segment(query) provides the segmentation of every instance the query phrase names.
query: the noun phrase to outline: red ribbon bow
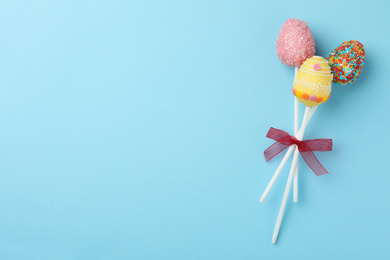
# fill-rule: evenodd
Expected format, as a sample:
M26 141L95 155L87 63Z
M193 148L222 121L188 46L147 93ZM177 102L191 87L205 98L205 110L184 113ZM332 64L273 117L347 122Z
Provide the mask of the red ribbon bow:
M312 151L332 151L332 139L319 139L299 141L295 137L290 135L286 132L282 130L276 129L271 127L267 134L267 137L275 140L276 142L269 147L264 151L264 155L266 162L267 162L291 145L296 144L301 155L307 164L313 171L317 176L328 173L318 160Z

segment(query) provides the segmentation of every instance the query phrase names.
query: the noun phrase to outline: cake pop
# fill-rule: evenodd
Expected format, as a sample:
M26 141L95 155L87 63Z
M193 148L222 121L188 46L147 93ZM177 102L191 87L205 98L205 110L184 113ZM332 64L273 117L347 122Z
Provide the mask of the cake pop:
M355 40L345 41L338 47L333 50L326 58L329 62L332 71L333 77L333 82L342 85L348 84L354 82L359 76L362 68L364 64L365 57L365 53L364 46L360 42Z
M278 36L276 44L276 48L277 54L282 63L288 66L299 66L308 58L312 57L315 53L315 44L313 36L306 22L293 18L289 18L283 25Z
M329 64L325 59L319 56L315 56L308 59L302 64L294 81L294 85L292 90L294 95L298 98L298 100L306 106L311 107L316 106L323 103L327 101L330 95L331 90L332 76Z

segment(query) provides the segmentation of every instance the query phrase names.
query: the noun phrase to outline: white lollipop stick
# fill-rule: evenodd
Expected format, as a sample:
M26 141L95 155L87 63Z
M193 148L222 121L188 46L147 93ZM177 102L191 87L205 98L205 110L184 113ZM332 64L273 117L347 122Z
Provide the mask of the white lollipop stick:
M295 144L291 146L295 148L293 159L293 160L288 178L287 183L282 201L281 207L279 213L276 224L272 240L272 244L273 242L275 244L277 239L280 227L284 212L288 196L292 181L294 174L294 172L295 168L293 167L298 159L298 156L299 152Z
M315 106L311 108L309 115L309 119L308 120L310 121L315 112L318 107L319 106Z
M298 132L299 116L299 102L295 95L294 98L294 135L296 136ZM293 196L293 200L294 202L298 202L298 163L296 167L294 170L294 177ZM294 82L297 75L299 68L297 65L295 68L295 73Z
M294 145L290 146L295 148L293 159L288 178L281 206L277 220L272 240L273 241L271 242L275 244L277 239L280 227L284 212L289 192L294 174L294 172L297 166L299 152L298 147L294 144ZM297 136L295 137L299 140L302 140L304 133L308 123L312 117L318 106L316 106L311 109L306 122L303 120L301 128ZM309 107L306 107L305 113L305 115L307 110L308 112Z
M281 162L273 176L270 181L262 195L259 201L262 203L265 199L270 191L275 182L283 168L291 154L293 150L293 146L290 146L287 151Z
M299 140L302 140L303 138L304 133L307 126L307 123L306 126L302 129L303 126L302 125L301 128L297 136L295 137ZM318 107L319 106L314 106L316 107L312 107L308 116L308 122L310 121L315 112ZM298 164L298 160L297 160L294 166L294 161L292 164L293 167L296 168ZM303 123L301 124L303 125ZM307 107L306 108L307 110Z
M279 175L284 166L292 152L294 145L290 146L280 164L270 181L264 192L260 199L260 202L263 202L270 191L272 187ZM298 133L296 137L298 140L298 136L302 135L301 134L301 131L305 129L309 121L309 114L310 108L308 107L306 107L302 124L301 128ZM303 134L302 136L299 138L302 138Z

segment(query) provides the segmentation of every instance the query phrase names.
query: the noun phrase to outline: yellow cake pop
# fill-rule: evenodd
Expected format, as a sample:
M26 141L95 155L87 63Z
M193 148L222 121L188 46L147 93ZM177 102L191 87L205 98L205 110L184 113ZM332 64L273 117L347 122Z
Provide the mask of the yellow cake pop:
M328 61L323 58L319 56L314 56L305 60L300 68L294 81L293 89L293 93L297 98L301 102L307 107L311 107L316 106L323 103L327 101L330 96L332 79L332 75Z

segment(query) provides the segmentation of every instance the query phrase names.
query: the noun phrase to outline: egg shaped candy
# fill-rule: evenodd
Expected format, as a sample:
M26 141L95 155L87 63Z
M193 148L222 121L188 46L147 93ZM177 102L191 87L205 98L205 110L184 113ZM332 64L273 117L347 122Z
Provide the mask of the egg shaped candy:
M328 61L323 58L319 56L314 56L306 60L305 60L300 68L294 81L293 89L293 93L301 103L308 107L316 106L323 103L327 101L330 96L332 80L332 76L330 67Z
M276 48L277 54L282 63L288 66L300 66L308 58L312 57L315 53L315 42L312 34L306 22L293 18L289 18L283 25L278 36L276 44Z
M365 57L365 53L364 46L359 42L355 40L351 41L347 41L343 42L340 46L333 50L326 58L329 62L332 72L333 76L333 82L338 84L343 85L354 82L359 76L362 68L364 64Z

